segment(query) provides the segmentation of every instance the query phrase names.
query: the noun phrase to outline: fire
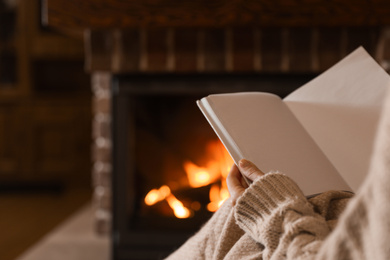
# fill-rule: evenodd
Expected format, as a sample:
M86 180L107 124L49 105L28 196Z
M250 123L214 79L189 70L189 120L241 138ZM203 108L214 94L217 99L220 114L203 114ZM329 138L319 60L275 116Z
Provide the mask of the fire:
M211 174L208 168L199 167L193 163L189 161L186 161L183 166L186 172L189 183L191 187L196 188L208 185L209 184L216 179L217 176L212 176L216 174Z
M215 212L229 196L227 186L225 180L230 170L233 161L227 151L219 141L214 141L209 143L206 149L206 154L210 156L205 166L199 166L188 160L183 163L183 167L186 173L189 185L193 188L197 188L211 185L209 193L210 203L208 203L207 208L210 212ZM192 212L184 206L182 202L173 195L171 190L166 184L157 189L151 189L145 197L145 204L149 206L153 205L161 201L166 200L173 211L174 215L178 218L187 218L192 216ZM199 209L199 206L195 207L192 206L199 202L193 202L190 207Z
M174 195L170 194L167 198L167 201L170 206L173 210L176 217L179 218L186 218L190 217L191 213L190 210L185 207L184 206L182 202L177 199Z
M155 204L160 201L164 200L168 196L171 194L171 190L170 189L167 185L163 185L157 190L158 189L153 189L150 191L148 193L145 197L144 202L145 200L146 205L150 206Z
M167 185L163 185L158 189L153 189L149 191L144 200L145 204L149 206L153 205L163 200L167 200L168 203L174 212L175 216L178 218L187 218L191 215L191 211L184 206L182 202L181 202L172 194L170 189Z
M217 184L213 184L210 189L209 198L210 198L210 202L207 206L207 209L212 212L215 212L229 196L229 194L228 190L226 186L226 182L222 182L222 185L220 186Z

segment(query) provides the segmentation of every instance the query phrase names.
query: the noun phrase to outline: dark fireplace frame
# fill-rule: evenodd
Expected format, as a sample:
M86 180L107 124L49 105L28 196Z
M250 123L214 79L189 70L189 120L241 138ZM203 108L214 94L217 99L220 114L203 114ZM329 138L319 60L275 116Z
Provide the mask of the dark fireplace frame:
M113 167L112 186L112 252L112 259L118 260L131 259L162 259L173 250L178 247L192 234L187 231L163 233L159 232L150 233L150 232L131 231L128 216L131 216L135 209L133 188L136 184L133 176L135 165L134 155L135 135L130 123L132 119L131 100L140 94L145 95L151 94L168 95L186 94L191 95L207 95L213 93L250 91L261 91L273 93L283 97L316 76L312 74L234 74L227 74L145 74L123 75L113 75L111 92L112 98L112 163Z

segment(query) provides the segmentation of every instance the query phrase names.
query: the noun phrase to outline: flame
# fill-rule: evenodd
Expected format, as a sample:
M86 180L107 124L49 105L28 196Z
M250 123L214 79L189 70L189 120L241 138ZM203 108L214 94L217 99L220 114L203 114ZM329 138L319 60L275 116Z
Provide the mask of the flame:
M228 152L220 141L213 141L208 143L207 147L208 153L213 155L213 159L209 161L215 164L215 168L216 166L218 171L222 176L222 180L226 179L227 176L230 171L233 161L231 157Z
M168 203L173 210L176 217L179 218L186 218L190 217L191 213L189 209L184 206L182 202L177 199L174 195L171 194L166 198Z
M230 170L233 161L227 151L219 141L211 141L206 148L206 153L209 157L208 161L205 166L199 166L188 160L184 162L183 167L186 173L189 185L193 188L203 187L212 184L209 193L210 203L208 203L207 208L210 212L215 212L229 196L229 194L225 180ZM158 189L153 189L149 191L144 200L146 205L150 206L155 204L160 201L166 200L177 218L187 218L191 216L192 212L184 206L182 202L173 195L170 188L165 184ZM192 202L191 207L194 210L199 210L200 206L200 202Z
M185 161L183 166L186 172L189 183L191 187L196 188L208 185L209 184L215 180L217 176L212 176L216 174L214 174L207 168L200 167L189 161Z
M157 190L158 189L153 189L149 191L144 200L146 204L146 205L150 206L155 204L160 201L164 200L165 198L171 194L171 190L170 189L167 185L163 185Z
M210 201L211 202L207 205L207 209L212 212L215 212L229 196L229 193L227 188L225 182L222 182L222 186L215 184L211 186L209 195Z
M217 141L214 141L207 144L207 154L212 155L209 160L206 167L200 167L191 162L187 161L183 165L185 170L187 174L188 180L191 186L195 188L205 186L220 180L222 184L221 185L215 184L212 185L209 192L210 202L207 206L207 209L212 212L215 212L229 196L229 193L227 188L226 181L225 181L233 163L233 161L227 151L223 146L221 142Z
M178 218L186 218L190 217L191 213L191 211L184 206L182 202L177 199L171 192L170 188L166 185L162 185L159 189L153 189L149 191L144 200L146 205L150 206L155 204L160 201L165 200L167 200L168 203L174 212L174 215Z
M208 185L215 182L220 179L226 179L227 176L233 163L233 161L227 151L219 141L213 141L208 143L207 148L206 154L211 154L210 159L205 167L201 167L197 165L190 161L185 161L183 165L186 172L189 183L191 187L196 188Z

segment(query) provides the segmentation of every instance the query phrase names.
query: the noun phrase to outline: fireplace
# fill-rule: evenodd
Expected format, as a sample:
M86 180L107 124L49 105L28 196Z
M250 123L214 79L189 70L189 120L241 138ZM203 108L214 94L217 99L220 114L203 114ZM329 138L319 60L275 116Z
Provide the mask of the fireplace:
M195 100L212 93L247 91L268 91L284 96L313 77L313 75L294 74L290 75L260 75L212 74L172 75L168 74L146 75L117 75L113 77L112 87L113 141L113 252L113 259L161 259L178 247L207 220L227 196L224 179L232 162L226 151L196 105Z

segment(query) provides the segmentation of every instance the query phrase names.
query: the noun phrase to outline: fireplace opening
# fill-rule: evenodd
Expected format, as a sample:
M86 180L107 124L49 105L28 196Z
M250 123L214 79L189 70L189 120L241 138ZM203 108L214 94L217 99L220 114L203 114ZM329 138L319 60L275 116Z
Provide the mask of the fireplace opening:
M195 229L217 209L221 201L228 197L226 186L224 180L233 161L208 124L194 102L202 96L194 95L179 95L174 96L156 95L140 95L133 101L135 122L134 131L135 137L135 178L137 184L135 194L137 209L132 217L132 228L155 231L160 230L168 231L185 230L191 231Z
M248 91L268 91L284 96L310 79L313 75L293 75L289 76L271 75L235 75L133 75L133 76L114 76L112 97L113 107L113 259L161 259L178 247L190 236L203 225L228 197L228 193L225 180L233 161L196 105L196 100L213 93Z

